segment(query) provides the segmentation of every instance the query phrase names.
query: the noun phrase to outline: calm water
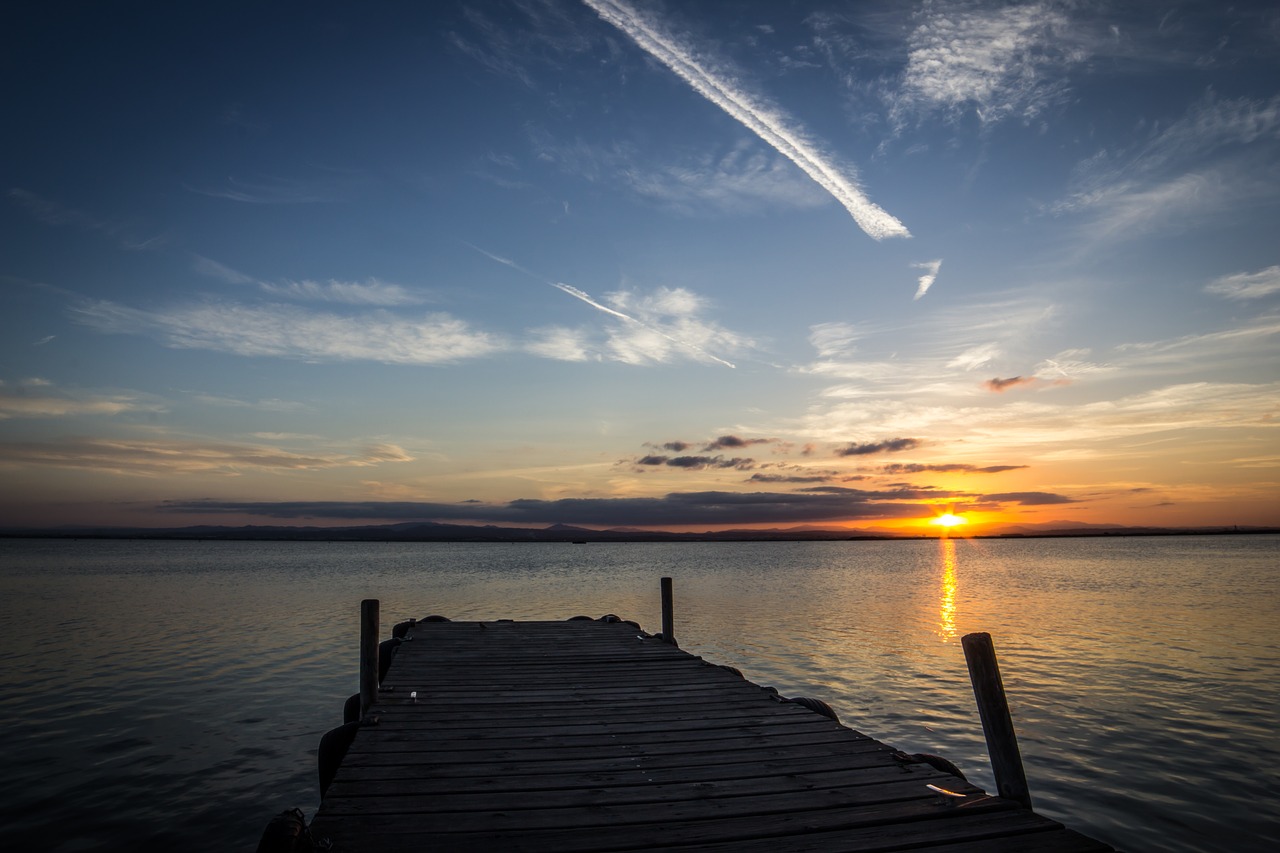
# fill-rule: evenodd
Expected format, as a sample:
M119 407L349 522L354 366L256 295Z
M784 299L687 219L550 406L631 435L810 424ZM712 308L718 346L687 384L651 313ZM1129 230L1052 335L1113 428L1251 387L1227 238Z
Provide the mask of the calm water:
M1239 851L1280 849L1280 591L1280 536L1130 539L723 544L538 545L0 541L0 711L8 722L0 781L0 848L11 850L252 850L271 815L294 805L313 815L317 802L314 749L321 733L341 722L342 703L357 687L358 602L365 597L381 598L385 637L396 620L439 613L455 618L549 618L616 613L659 630L659 577L675 578L677 636L686 650L739 668L755 682L829 701L847 724L905 750L939 753L956 762L977 784L994 789L958 637L987 630L995 640L1036 807L1045 814L1129 851Z

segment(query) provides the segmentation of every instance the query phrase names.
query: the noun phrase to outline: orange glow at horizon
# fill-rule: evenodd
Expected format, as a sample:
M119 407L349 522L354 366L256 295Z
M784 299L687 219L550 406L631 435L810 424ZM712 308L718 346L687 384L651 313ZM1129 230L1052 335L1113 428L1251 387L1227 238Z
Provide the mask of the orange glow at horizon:
M938 525L947 528L951 528L968 523L965 518L951 513L946 513L931 520L929 524Z

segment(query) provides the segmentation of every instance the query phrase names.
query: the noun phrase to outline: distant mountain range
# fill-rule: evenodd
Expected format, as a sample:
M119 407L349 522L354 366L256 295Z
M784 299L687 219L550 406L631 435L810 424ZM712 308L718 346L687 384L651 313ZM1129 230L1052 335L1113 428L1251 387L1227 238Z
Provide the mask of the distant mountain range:
M43 538L178 539L310 541L569 542L812 541L853 540L880 540L938 538L940 533L916 534L880 528L857 530L803 526L787 528L722 530L691 533L620 528L601 530L558 524L543 528L523 528L414 522L392 524L337 527L293 526L193 526L177 528L142 528L90 526L64 526L53 528L0 528L0 537ZM1133 527L1064 521L1056 521L1032 524L996 525L952 532L953 538L1081 537L1120 536L1195 535L1238 533L1278 533L1280 527L1232 526L1185 528Z

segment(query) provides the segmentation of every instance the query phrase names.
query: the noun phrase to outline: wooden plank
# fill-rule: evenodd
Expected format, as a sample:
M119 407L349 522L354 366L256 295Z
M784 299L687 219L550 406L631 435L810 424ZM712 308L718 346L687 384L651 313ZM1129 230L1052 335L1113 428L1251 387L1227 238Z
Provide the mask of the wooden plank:
M405 773L389 777L354 770L350 775L338 778L329 789L334 796L447 795L481 792L513 792L571 791L604 787L624 788L687 784L702 786L699 791L721 790L747 793L768 790L804 790L840 786L848 787L908 781L919 787L931 783L954 790L959 780L925 765L871 765L860 767L861 772L851 781L849 763L838 759L821 757L790 763L784 767L762 767L752 762L700 768L695 775L686 768L670 768L588 773L570 772L536 774L422 775L415 765L397 767ZM565 794L563 800L577 795Z
M472 816L467 830L459 830L452 817L433 833L433 849L472 850L496 849L524 851L592 851L646 849L670 844L677 839L686 846L771 839L771 850L779 850L777 838L810 833L874 828L874 835L891 838L900 846L929 824L962 823L955 808L937 798L861 806L838 804L823 809L821 801L808 803L813 807L758 814L741 814L729 809L725 816L719 816L721 800L687 804L680 819L672 819L666 805L626 811L610 809L609 822L593 821L585 825L569 826L549 811L505 811ZM419 835L423 823L418 816L337 816L319 824L318 831L338 840L330 827L340 819L342 832L354 833L349 838L375 838L379 850L397 834ZM1014 804L990 797L964 814L977 815L983 811L1014 809ZM936 840L955 836L951 831L932 836Z
M658 849L821 851L920 848L949 853L995 850L1093 851L1109 848L925 764L903 763L901 753L666 643L643 638L632 625L589 621L567 622L419 623L400 647L370 715L378 722L360 728L312 823L313 834L330 838L335 850L438 851L481 849L583 851ZM930 790L928 783L965 795L955 799Z

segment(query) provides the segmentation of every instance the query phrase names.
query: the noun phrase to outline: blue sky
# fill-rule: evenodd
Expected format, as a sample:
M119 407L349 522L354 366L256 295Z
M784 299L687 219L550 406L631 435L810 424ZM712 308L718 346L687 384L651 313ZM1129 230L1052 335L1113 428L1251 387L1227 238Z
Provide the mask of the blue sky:
M1280 12L1272 3L688 3L516 0L512 2L345 5L70 4L6 14L0 334L0 509L7 524L357 523L411 520L683 528L801 525L902 528L951 510L979 521L1165 524L1279 524Z

